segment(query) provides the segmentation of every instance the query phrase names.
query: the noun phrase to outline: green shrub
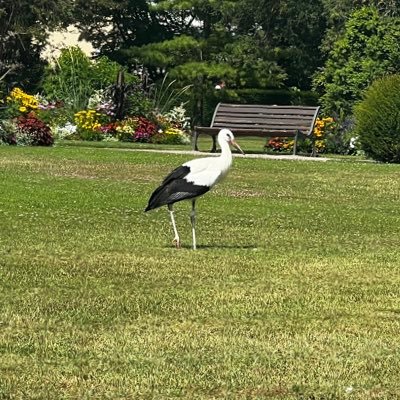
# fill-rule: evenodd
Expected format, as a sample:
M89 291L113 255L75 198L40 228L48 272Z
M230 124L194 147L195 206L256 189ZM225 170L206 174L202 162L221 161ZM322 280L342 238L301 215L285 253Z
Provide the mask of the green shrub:
M17 127L15 123L11 120L10 119L6 119L4 120L0 120L0 145L5 144L16 144L15 138L17 134Z
M47 100L62 100L68 110L69 109L74 113L86 108L90 97L96 94L96 91L103 90L115 84L119 71L123 68L117 63L104 56L96 60L92 60L78 47L69 47L61 50L61 54L55 62L46 69L43 86ZM128 73L124 73L124 85L127 86L133 83L138 83L138 78Z
M273 89L266 89L246 88L244 89L237 89L236 92L238 98L237 102L245 104L265 104L290 105L294 104L305 105L316 105L318 102L318 95L314 92L295 90Z
M62 100L68 108L77 111L86 107L88 99L93 91L93 79L91 71L91 60L77 47L69 47L62 50L60 55L54 65L50 65L46 70L43 85L45 92L47 98L51 100Z
M324 112L341 116L349 116L355 103L362 99L363 94L373 81L385 75L389 71L396 73L400 72L400 48L398 44L400 35L400 19L381 15L375 7L364 7L355 11L348 20L343 33L339 39L335 42L323 68L316 73L314 79L314 87L324 93L321 97L321 104Z
M362 149L365 151L366 155L378 161L393 163L400 163L400 75L391 75L377 80L370 86L366 93L363 101L356 106L355 111L355 132L359 137Z

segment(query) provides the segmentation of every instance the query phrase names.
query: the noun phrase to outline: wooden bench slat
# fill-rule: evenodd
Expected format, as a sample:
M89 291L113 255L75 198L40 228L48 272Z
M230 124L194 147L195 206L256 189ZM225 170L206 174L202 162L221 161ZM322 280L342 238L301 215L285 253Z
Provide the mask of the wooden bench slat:
M297 124L293 123L282 123L279 121L262 121L255 123L247 123L244 121L223 121L219 122L219 121L214 123L213 127L220 126L224 126L229 129L230 126L239 126L248 127L252 129L262 128L267 129L270 127L279 126L284 126L295 129L301 127L302 129L306 128L307 132L310 128L310 124L306 124L303 122L298 122Z
M264 133L264 136L271 136L269 132L282 132L280 131L289 132L293 132L295 135L297 131L305 135L309 134L307 129L309 128L305 127L300 127L299 129L295 128L291 128L282 126L272 126L268 127L250 128L246 127L246 125L238 125L236 126L231 126L226 129L229 129L234 133L235 130L239 130L246 129L249 131L254 132L260 132ZM227 127L224 125L222 125L216 127L220 130Z
M268 129L260 127L256 129L255 128L251 128L240 126L234 127L228 128L234 133L236 132L240 134L248 134L246 133L252 134L256 132L261 132L266 136L274 132L286 132L292 134L296 134L300 129L294 129L279 127ZM217 134L224 127L196 127L196 131L198 132L212 134Z
M252 109L250 110L259 109L271 109L269 108L278 109L290 109L288 110L295 109L315 109L315 106L293 105L273 105L251 104L243 104L223 103L219 103L219 107L220 109L224 108L239 109Z
M299 130L305 132L309 133L310 126L306 125L302 125L298 124L296 125L282 124L260 124L254 125L235 123L236 124L217 123L213 126L220 129L226 128L229 129L241 128L245 129L258 130L262 130L266 131L279 129L277 130L285 129L295 131Z
M227 113L222 112L217 114L214 120L220 119L241 118L253 121L253 120L257 120L286 119L292 119L305 120L311 123L314 119L314 115L298 114L281 114L267 115L259 114Z
M298 108L295 110L291 110L288 108L271 108L273 107L267 108L255 108L251 109L247 108L243 109L238 108L236 109L221 107L218 109L218 113L246 114L257 115L255 114L266 115L293 114L304 115L308 115L312 116L315 112L315 108Z
M288 130L283 129L281 130L271 130L267 131L263 130L256 130L240 128L233 128L232 131L234 135L247 136L252 137L250 136L267 137L265 136L272 137L295 137L298 131ZM217 134L221 128L197 127L196 128L197 132L201 133L212 134Z
M245 124L250 126L265 125L285 125L296 126L301 125L310 127L312 120L298 119L289 119L287 118L283 119L279 118L266 120L267 119L253 119L253 120L245 118L227 118L218 118L214 121L213 126L217 124L224 124L228 125L241 124Z
M241 114L235 113L231 113L221 112L216 115L214 120L222 118L244 118L249 120L266 119L264 120L277 119L299 119L303 120L312 121L314 116L315 115L297 114L272 114L268 115L262 114L256 113L258 114L240 113Z

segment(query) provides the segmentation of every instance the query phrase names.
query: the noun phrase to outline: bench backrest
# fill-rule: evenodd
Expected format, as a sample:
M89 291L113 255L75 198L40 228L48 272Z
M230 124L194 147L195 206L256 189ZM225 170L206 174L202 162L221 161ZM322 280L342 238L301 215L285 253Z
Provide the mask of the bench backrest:
M211 124L211 128L228 128L234 130L254 130L255 132L288 133L295 133L299 131L305 135L309 135L313 132L313 128L320 108L316 106L292 106L260 105L236 104L219 103L216 108L214 114Z

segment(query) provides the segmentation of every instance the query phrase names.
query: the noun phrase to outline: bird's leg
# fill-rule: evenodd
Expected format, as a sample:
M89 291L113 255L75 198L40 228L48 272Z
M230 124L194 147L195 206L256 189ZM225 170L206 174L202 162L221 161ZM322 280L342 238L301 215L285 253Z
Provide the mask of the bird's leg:
M180 240L176 226L174 215L173 206L172 204L168 204L168 209L170 214L171 220L173 227L175 238L174 236L173 242L177 248L180 248Z
M190 215L190 216L192 227L193 246L193 250L196 250L196 237L195 230L196 216L195 205L196 199L192 200L192 209Z

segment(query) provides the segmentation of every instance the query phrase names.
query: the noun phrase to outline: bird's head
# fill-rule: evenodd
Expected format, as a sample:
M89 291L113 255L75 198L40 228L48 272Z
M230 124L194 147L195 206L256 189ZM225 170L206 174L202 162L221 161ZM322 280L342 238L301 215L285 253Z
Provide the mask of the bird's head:
M218 136L218 140L221 141L226 141L228 144L233 146L239 150L243 155L245 154L235 140L233 133L228 129L223 129L219 132Z

